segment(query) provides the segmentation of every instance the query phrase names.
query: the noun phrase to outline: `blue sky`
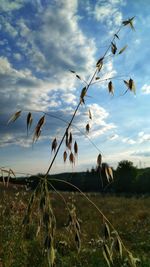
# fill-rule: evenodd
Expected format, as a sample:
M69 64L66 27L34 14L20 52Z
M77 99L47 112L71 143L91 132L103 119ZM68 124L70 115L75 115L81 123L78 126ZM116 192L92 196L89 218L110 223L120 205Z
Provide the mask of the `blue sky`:
M150 165L150 121L149 117L150 109L150 87L149 46L150 18L149 14L150 6L150 1L139 0L135 1L123 0L99 0L95 1L89 0L0 0L0 7L0 166L11 168L16 172L38 173L46 171L52 158L51 147L52 141L56 136L58 144L67 124L61 118L66 121L70 119L79 100L81 90L85 83L77 79L68 69L74 70L87 82L94 72L97 60L102 56L109 45L113 36L124 20L135 16L134 22L135 32L129 26L123 27L116 42L118 50L127 45L127 49L120 55L113 56L110 51L102 69L101 78L117 77L112 80L114 88L114 97L108 93L108 81L96 83L91 86L85 100L85 104L80 107L71 130L74 140L78 142L79 152L73 169L69 162L63 163L62 155L65 148L64 144L53 167L52 172L76 171L85 170L96 165L97 156L100 150L104 161L115 167L118 162L125 159L133 161L135 165L145 167ZM32 146L32 140L35 127L39 119L44 114L36 111L43 111L60 118L58 119L48 116L42 129L42 133L37 143ZM122 96L126 89L123 81L131 78L135 81L136 89L136 95L129 91ZM26 118L28 111L32 111L33 123L27 138L26 129ZM22 110L21 117L14 123L7 124L8 118L18 110ZM90 126L90 131L87 138L85 134L85 127L88 122ZM88 116L89 108L92 114L92 121ZM95 144L92 144L89 139Z

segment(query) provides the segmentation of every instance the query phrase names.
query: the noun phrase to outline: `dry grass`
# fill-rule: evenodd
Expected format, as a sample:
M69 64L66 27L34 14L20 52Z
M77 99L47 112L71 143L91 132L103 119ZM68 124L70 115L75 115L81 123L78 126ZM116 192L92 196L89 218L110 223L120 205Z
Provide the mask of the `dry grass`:
M10 186L4 190L3 186L0 187L1 204L0 207L1 216L0 220L1 228L1 256L0 267L10 267L41 266L46 267L45 256L43 249L42 237L40 236L35 240L36 229L35 224L36 218L38 214L35 206L34 209L34 221L29 227L28 232L24 232L21 226L22 219L27 207L27 205L30 193L15 189ZM102 233L102 219L92 205L78 193L63 193L63 196L67 202L73 202L77 209L77 213L80 221L82 233L81 237L82 241L82 247L81 252L78 256L75 245L71 240L70 244L68 241L68 233L65 226L68 220L68 215L64 204L60 196L53 192L51 192L51 199L56 216L57 224L57 232L56 236L57 244L55 244L57 248L57 262L56 266L71 266L106 266L102 259L98 241ZM119 232L124 242L134 254L142 259L142 266L150 266L149 256L150 246L150 197L144 198L130 198L110 196L104 196L97 194L88 195L107 216ZM58 240L67 242L68 244L58 242Z

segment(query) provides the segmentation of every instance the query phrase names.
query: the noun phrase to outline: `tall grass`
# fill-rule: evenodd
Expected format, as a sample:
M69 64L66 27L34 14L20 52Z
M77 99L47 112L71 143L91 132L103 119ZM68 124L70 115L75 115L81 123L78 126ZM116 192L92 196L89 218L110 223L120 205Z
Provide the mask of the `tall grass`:
M68 159L72 165L74 165L78 151L78 145L71 130L74 119L81 105L85 104L87 93L92 85L99 82L104 82L101 78L101 72L106 61L107 56L115 57L120 55L126 50L126 45L118 51L117 44L119 41L119 35L124 26L129 26L133 29L133 18L121 22L122 24L113 36L111 41L104 54L97 60L94 72L89 79L89 81L84 81L80 75L73 70L69 71L85 84L81 91L79 101L70 120L67 122L67 126L59 143L55 137L52 143L52 151L54 155L51 162L46 171L44 176L39 176L39 182L37 186L30 196L29 203L25 205L25 215L22 222L22 227L20 230L20 238L18 242L20 246L24 246L24 243L21 245L23 237L32 241L33 250L34 252L32 256L34 256L38 253L43 260L43 266L47 265L53 267L57 261L57 259L59 248L56 250L58 243L60 247L63 245L59 243L59 233L57 225L60 218L57 218L55 204L53 200L53 194L49 190L50 186L60 198L60 203L63 203L66 210L62 211L68 216L67 229L68 230L67 239L65 242L66 249L71 253L72 247L76 247L78 254L81 250L83 236L81 230L81 222L77 215L76 208L78 206L77 199L74 204L74 198L70 201L66 200L63 194L57 191L53 185L53 181L63 183L65 183L79 191L82 197L91 205L93 210L92 213L96 211L98 220L103 229L103 230L99 239L99 244L101 252L105 261L108 266L128 266L135 267L138 261L127 248L120 236L118 232L114 226L104 213L102 207L100 207L90 198L74 185L66 181L52 178L48 176L63 143L65 143L66 148L63 154L64 162ZM104 169L108 183L112 182L113 178L113 174L112 170L108 165L103 163L101 153L99 153L97 157L97 167L101 178L101 170ZM45 122L46 112L40 118L34 130L33 143L37 141L41 134L41 130ZM135 92L135 87L134 82L131 78L123 81L128 89L124 92L131 91ZM104 80L108 80L108 92L113 95L114 91L114 87L112 82L113 76ZM32 125L32 114L30 110L27 116L27 135ZM22 111L18 110L9 120L8 123L16 121L21 115ZM90 124L85 125L86 133L90 132ZM89 119L92 120L92 114L89 109ZM1 168L2 176L6 169ZM38 242L42 245L38 247L36 242ZM47 264L45 260L45 255L47 255ZM80 257L77 253L77 258ZM37 238L34 240L34 236ZM31 244L29 241L29 247ZM39 247L42 249L39 251Z
M13 189L10 185L5 191L1 186L0 191L0 212L1 247L0 251L1 265L3 267L10 267L41 266L45 267L47 263L46 262L45 252L43 249L43 235L42 233L35 238L37 229L35 221L38 215L38 208L35 208L34 213L34 219L33 223L29 225L28 231L22 231L21 223L23 215L28 205L28 199L32 192L26 192L17 188ZM76 253L74 241L69 234L67 215L67 211L64 204L61 200L59 195L54 192L50 192L52 204L54 209L57 223L57 231L55 241L56 257L55 264L57 267L82 266L86 267L90 266L101 267L106 266L105 262L103 259L101 248L101 237L103 234L103 229L101 221L97 213L93 208L91 204L86 201L79 193L62 193L66 202L73 202L76 207L81 227L81 236L82 244L80 254ZM150 204L150 198L133 198L118 197L106 195L94 194L87 194L88 197L107 215L109 219L118 230L125 244L141 258L141 266L149 267L150 263L149 256L150 242L149 238L150 226L149 222ZM119 264L115 265L116 261L114 261L114 266L119 266Z

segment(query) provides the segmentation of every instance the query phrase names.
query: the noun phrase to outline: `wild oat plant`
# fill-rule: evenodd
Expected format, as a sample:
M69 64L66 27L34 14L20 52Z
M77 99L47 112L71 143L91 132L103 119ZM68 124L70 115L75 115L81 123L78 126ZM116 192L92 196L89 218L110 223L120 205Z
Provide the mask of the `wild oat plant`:
M104 54L97 60L94 72L91 76L89 82L84 81L80 75L73 70L69 71L85 84L81 91L80 97L79 101L69 122L59 143L55 137L51 148L54 155L48 168L44 176L39 177L38 184L32 193L29 201L27 210L22 222L22 231L27 231L34 220L37 227L36 237L42 232L43 242L43 250L47 255L47 266L51 267L55 266L56 254L56 250L55 246L56 242L56 234L57 230L56 225L56 219L51 199L51 195L49 188L55 191L61 198L64 203L65 203L68 214L68 219L67 230L69 234L71 242L73 242L79 253L81 249L81 234L80 221L77 216L75 205L67 202L62 194L56 190L53 184L54 181L67 184L80 192L80 194L90 202L97 211L101 218L101 225L103 228L103 235L101 236L99 241L103 256L108 266L127 266L136 267L139 259L134 257L124 244L118 232L107 218L94 202L76 186L66 181L52 178L49 174L62 145L64 142L66 148L63 154L64 164L68 159L73 166L75 163L78 152L78 145L76 141L73 141L73 133L71 129L76 126L73 123L75 117L81 105L85 104L87 93L92 85L94 84L108 81L108 90L110 94L114 95L114 88L112 80L116 77L112 77L102 80L100 76L102 70L108 56L115 57L121 55L127 47L127 45L120 49L117 48L120 37L121 30L126 26L134 30L133 22L134 17L122 22L122 24L113 36L111 41ZM108 183L113 182L113 170L106 164L102 163L102 156L100 152L97 157L97 169L101 178L101 171L105 172ZM37 141L41 134L41 130L45 122L45 118L51 114L43 112L43 116L41 116L34 130L33 139L33 144ZM133 79L123 81L126 87L126 91L123 94L127 93L129 91L135 93L135 85ZM32 125L33 117L31 111L28 111L27 118L27 135ZM21 115L23 111L19 110L9 119L8 123L11 123L17 120ZM5 182L4 173L7 173L9 177L16 174L11 170L6 170L5 168L1 168L4 184ZM90 122L85 127L86 136L90 130ZM36 205L38 211L38 215L36 219L33 213ZM92 111L88 109L89 120L92 120Z

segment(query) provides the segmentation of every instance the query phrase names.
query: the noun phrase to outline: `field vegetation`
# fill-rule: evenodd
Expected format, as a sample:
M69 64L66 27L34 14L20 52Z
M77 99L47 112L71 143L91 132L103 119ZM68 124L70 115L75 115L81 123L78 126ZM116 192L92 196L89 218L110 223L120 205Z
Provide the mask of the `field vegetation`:
M39 232L37 221L39 213L35 203L34 207L33 218L27 229L22 226L22 220L28 205L28 200L32 192L27 192L21 188L10 184L7 189L1 184L0 191L1 202L0 209L1 219L0 217L1 245L0 267L24 267L28 266L37 267L45 267L47 260L46 253L44 249L42 232ZM76 249L76 244L74 241L73 235L69 234L68 221L68 213L62 200L58 194L51 192L51 201L56 217L57 225L55 250L56 256L56 266L69 267L78 266L91 267L106 266L106 263L102 256L101 241L101 236L103 236L103 222L96 209L80 194L76 192L64 192L62 194L66 202L75 205L77 214L81 228L81 247L79 255ZM119 233L123 241L133 254L139 257L141 262L138 266L146 267L150 266L150 215L150 197L141 197L137 198L133 196L129 198L113 196L108 194L102 195L98 193L87 193L87 195L107 216ZM120 266L116 259L115 267Z

